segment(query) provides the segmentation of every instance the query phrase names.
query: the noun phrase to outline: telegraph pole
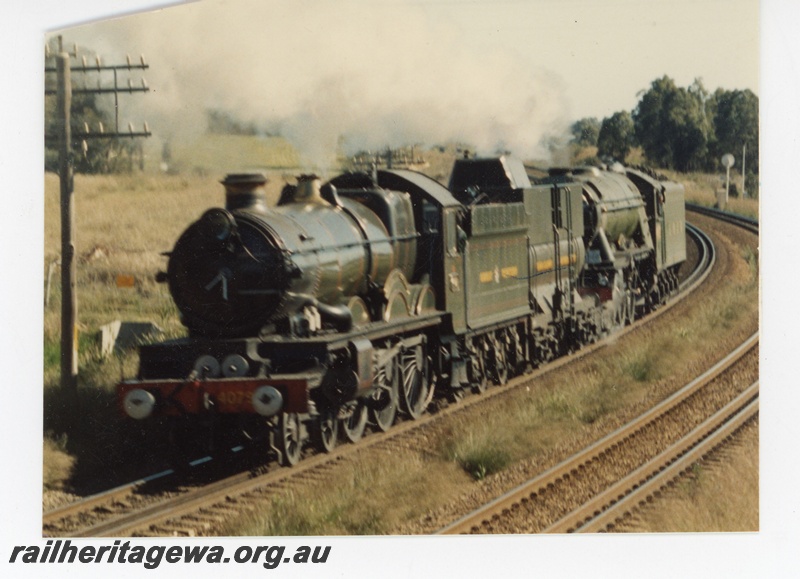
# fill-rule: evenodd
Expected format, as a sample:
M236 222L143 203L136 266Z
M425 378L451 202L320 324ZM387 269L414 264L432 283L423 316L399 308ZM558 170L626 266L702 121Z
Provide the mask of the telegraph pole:
M148 92L149 88L143 78L140 86L133 86L129 80L127 86L120 86L117 75L119 70L149 69L142 56L140 64L133 64L129 57L126 65L103 66L98 56L95 66L88 66L84 58L82 66L70 67L70 55L63 50L61 36L58 40L59 47L55 67L45 67L45 73L57 73L57 85L55 90L45 90L45 94L56 95L59 162L61 218L61 285L62 297L61 320L61 386L65 391L77 392L78 358L77 303L76 280L76 246L74 237L75 225L72 138L81 139L81 148L85 154L88 148L86 139L129 137L147 137L151 135L146 123L143 131L134 131L131 124L126 133L119 130L119 104L118 97L120 93ZM101 123L99 130L91 132L87 124L83 133L71 134L71 103L73 94L105 94L113 94L115 107L115 129L107 132ZM98 88L72 88L71 72L85 73L90 71L113 71L113 86L103 88L98 81ZM77 45L74 52L77 58Z
M56 58L57 64L58 87L57 102L59 137L59 166L61 217L61 274L62 296L61 319L61 388L75 392L77 386L78 360L77 333L77 295L75 289L76 268L75 259L74 224L74 195L71 147L70 111L72 94L71 85L70 56L59 47L60 51Z

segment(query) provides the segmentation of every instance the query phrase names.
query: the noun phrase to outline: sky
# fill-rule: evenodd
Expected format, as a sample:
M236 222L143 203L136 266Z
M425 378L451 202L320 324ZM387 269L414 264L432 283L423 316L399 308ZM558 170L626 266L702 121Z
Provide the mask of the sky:
M189 35L205 34L201 43L226 55L224 47L248 53L261 44L265 49L288 44L296 34L320 35L319 43L329 43L331 73L347 72L350 53L343 46L348 43L363 48L365 43L384 37L392 45L373 52L375 45L362 55L366 63L401 70L410 51L457 69L461 58L497 53L520 67L543 68L561 77L572 117L596 116L601 118L635 105L637 92L646 88L652 80L666 73L684 87L699 77L711 88L758 90L759 22L758 0L383 0L307 1L288 3L284 1L209 0L166 9L151 19L127 18L124 23L95 23L69 36L93 41L92 34L103 39L104 31L115 31L108 48L128 49L121 45L138 41L147 48L165 48L151 41L159 38L174 45L176 29ZM224 12L232 14L229 21L216 19L204 27L202 20ZM130 26L131 35L122 43L118 31ZM304 63L299 62L297 73L304 72ZM365 27L376 28L374 37ZM283 57L291 62L295 58L284 53ZM257 16L243 20L241 14ZM147 31L135 29L146 25Z
M463 30L463 37L487 50L498 47L525 62L548 68L561 77L572 116L578 118L594 116L602 119L620 110L633 110L638 92L647 88L654 79L666 74L683 87L701 77L708 88L750 89L758 93L759 23L757 0L623 0L547 0L482 2L433 0L425 6L436 18L449 19Z
M441 124L444 132L478 129L488 143L495 137L525 146L527 125L539 132L584 116L602 117L635 106L637 93L665 73L683 87L701 76L707 88L751 89L761 97L762 333L762 484L761 533L741 535L570 539L567 543L556 538L464 541L336 542L340 561L325 570L343 576L355 570L396 578L427 569L445 577L455 567L463 577L514 576L513 569L524 570L525 576L637 576L637 564L649 563L650 577L796 576L800 570L797 453L788 465L775 456L788 440L800 440L796 378L796 315L785 315L782 304L793 303L796 272L784 262L800 242L800 235L790 219L800 213L794 167L800 154L800 49L797 32L800 4L794 0L762 0L760 15L753 0L584 0L391 2L343 0L333 14L324 3L296 0L280 22L248 12L220 16L213 22L181 17L171 26L151 24L138 31L120 23L110 33L86 32L89 45L113 59L144 52L152 66L146 77L155 91L144 97L152 129L157 115L191 121L207 104L232 104L300 132L304 114L334 112L331 130L345 128L368 143L370 125L391 133L406 117L413 132ZM0 425L1 456L19 468L0 499L0 568L14 544L41 544L40 508L42 236L42 55L45 33L108 15L133 12L156 4L146 0L33 0L2 5L3 95L0 167L6 188L1 239L0 366L6 370L5 413ZM266 90L251 85L259 78L234 76L234 68L258 64L273 74ZM135 576L131 568L69 569L85 576ZM298 29L309 42L292 45L295 55L312 54L287 65L286 38ZM366 95L360 105L340 111L335 108L338 95ZM13 567L5 576L37 576L36 570ZM436 107L434 115L409 116L423 104ZM376 555L353 565L367 544ZM349 71L354 79L336 86L336 79ZM368 121L367 131L354 131L351 124ZM352 16L358 34L346 36L353 23L341 21ZM483 125L466 115L486 113ZM359 50L342 48L345 39ZM200 41L186 44L187 33ZM185 92L198 85L204 92ZM315 16L311 6L324 6ZM313 130L327 129L317 121Z
M707 88L759 90L759 18L757 0L528 0L297 0L205 0L110 20L92 22L59 30L69 48L74 42L102 54L106 62L123 62L125 54L145 54L151 69L145 74L154 92L123 107L135 119L143 114L161 138L182 138L205 128L205 110L219 107L289 138L311 164L325 167L339 144L348 152L418 143L467 142L483 154L508 149L525 158L542 158L547 141L565 134L571 122L589 115L600 119L635 107L638 93L665 74L684 87L701 77Z

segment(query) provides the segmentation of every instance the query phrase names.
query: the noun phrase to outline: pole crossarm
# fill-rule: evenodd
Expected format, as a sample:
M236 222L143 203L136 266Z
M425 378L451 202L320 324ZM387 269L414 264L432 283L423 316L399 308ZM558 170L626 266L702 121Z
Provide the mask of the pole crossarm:
M83 88L72 88L72 94L98 94L121 93L126 93L149 92L150 88L146 86L130 86L110 87L89 89ZM57 89L45 89L45 95L53 95L57 94Z
M85 64L81 66L70 66L70 72L95 72L111 70L148 70L150 65L146 64L109 65L91 66ZM46 66L44 70L46 72L57 72L57 67Z
M73 134L75 139L92 139L115 138L125 138L148 137L152 136L151 131L132 131L126 132L120 131L122 132L102 133L98 132L92 133L81 133L77 132Z
M83 133L77 132L72 135L74 141L82 140L101 139L128 138L144 138L152 136L152 132L148 131L132 131L134 132L92 133ZM45 139L47 143L51 143L57 140L57 135L45 135Z

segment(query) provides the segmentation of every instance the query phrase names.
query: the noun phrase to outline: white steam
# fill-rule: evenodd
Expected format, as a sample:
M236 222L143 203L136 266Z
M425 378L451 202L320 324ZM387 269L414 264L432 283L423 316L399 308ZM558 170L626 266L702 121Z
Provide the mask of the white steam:
M146 75L153 92L145 98L130 99L133 107L140 106L154 131L163 136L179 137L205 130L207 108L228 110L236 119L278 129L296 147L311 166L326 167L340 147L346 152L412 144L468 143L487 153L503 148L524 157L542 156L541 138L562 133L567 116L561 79L515 54L476 51L451 23L432 20L422 6L397 2L387 4L355 0L325 1L208 0L201 2L90 25L63 32L66 40L73 40L104 55L110 61L124 57L124 52L145 53L151 68Z

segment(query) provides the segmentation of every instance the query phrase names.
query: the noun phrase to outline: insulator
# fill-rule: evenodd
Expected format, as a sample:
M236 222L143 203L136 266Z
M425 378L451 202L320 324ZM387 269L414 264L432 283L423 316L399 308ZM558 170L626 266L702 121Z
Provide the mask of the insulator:
M144 122L144 131L145 133L149 133L149 127L147 122Z
M81 143L81 147L84 157L85 159L88 153L88 145L86 140L82 140Z
M84 69L87 67L87 59L85 55L83 56L82 57L82 65Z
M143 54L141 54L140 57L140 59L142 66L147 66L145 60L145 58Z
M96 61L96 66L98 70L100 70L101 64L101 59L99 55L96 55L95 59Z
M101 134L104 133L104 126L102 122L100 122L98 123L99 127L99 131Z
M89 132L89 126L87 122L84 122L84 133L88 134Z
M126 59L128 68L130 69L131 65L131 59L129 55L127 53L126 55Z
M132 82L130 78L128 78L127 82L129 90L130 89L132 89Z
M141 80L142 86L145 90L149 90L149 87L145 78L142 78Z
M129 132L132 133L133 133L133 126L131 122L128 123Z

